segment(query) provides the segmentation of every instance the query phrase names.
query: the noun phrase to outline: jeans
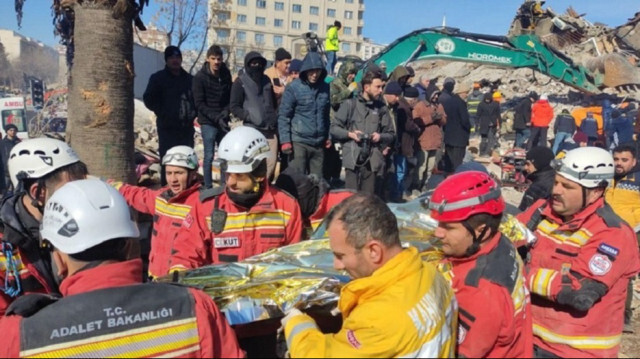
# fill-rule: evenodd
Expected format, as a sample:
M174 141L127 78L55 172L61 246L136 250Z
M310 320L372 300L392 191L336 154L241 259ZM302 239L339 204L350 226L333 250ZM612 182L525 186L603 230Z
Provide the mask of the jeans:
M516 130L516 137L514 145L514 147L519 148L524 148L524 146L529 138L531 133L529 128L527 128L520 130Z
M554 154L555 155L556 155L560 147L567 139L572 137L572 134L565 132L558 132L555 137L553 146L552 150Z
M298 171L305 174L312 174L316 175L318 179L322 178L324 155L324 148L320 147L314 147L303 143L293 142L293 154L289 162L289 167L294 168Z
M481 142L479 151L481 156L490 156L494 148L496 141L495 133L496 129L495 127L490 127L487 134L481 135Z
M337 52L335 51L327 51L325 52L327 59L327 66L326 64L327 75L333 75L334 73L334 68L337 62Z
M395 176L392 177L393 182L391 194L393 200L401 199L404 191L404 185L405 177L407 173L407 159L404 155L398 154L393 154L393 162L395 169Z
M201 126L201 135L203 140L204 150L203 167L204 187L208 188L212 187L212 162L214 157L215 149L216 142L220 142L218 140L219 129L211 125L203 124ZM225 178L224 174L220 172L221 184L224 184Z

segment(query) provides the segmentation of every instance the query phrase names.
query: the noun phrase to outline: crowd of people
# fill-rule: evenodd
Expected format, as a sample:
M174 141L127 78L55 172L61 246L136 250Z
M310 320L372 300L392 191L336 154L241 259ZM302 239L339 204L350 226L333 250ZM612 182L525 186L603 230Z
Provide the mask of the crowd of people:
M617 133L590 141L589 115L571 127L572 114L561 113L556 121L558 159L547 141L547 130L554 114L547 97L532 93L519 104L516 115L516 146L527 146L526 171L531 182L516 218L530 233L517 240L499 230L507 207L498 181L467 155L471 132L481 135L480 156L493 151L502 121L499 91L484 93L478 83L465 101L455 90L455 79L445 78L442 91L424 75L412 86L415 70L401 65L389 73L371 63L357 84L355 64L345 61L330 84L324 79L330 71L320 53L310 51L303 60L293 59L285 49L276 50L273 68L257 51L246 54L244 69L234 78L224 63L222 49L215 45L208 49L206 62L194 78L182 70L180 49L169 47L165 52L166 68L151 77L144 103L157 114L163 185L157 190L90 177L86 166L67 143L46 137L19 142L8 151L8 173L14 190L0 205L2 232L0 260L0 329L4 334L0 354L7 356L131 356L244 357L235 334L211 298L198 289L159 283L154 279L213 264L236 262L271 249L302 241L324 221L336 269L346 271L352 279L340 291L341 329L336 333L324 334L311 316L291 307L281 321L291 357L617 357L623 330L630 324L632 281L640 270L640 256L635 232L640 228L640 189L636 145ZM428 192L418 200L438 224L434 233L444 257L437 263L424 262L416 248L402 246L397 219L386 203L404 201L412 191ZM140 254L138 229L128 207L154 217L149 257ZM203 181L198 177L199 161L193 147L193 121L197 117L205 144ZM219 167L223 179L214 186L211 166ZM611 111L611 129L627 114ZM573 149L566 146L569 138L587 134ZM243 124L233 128L232 117Z

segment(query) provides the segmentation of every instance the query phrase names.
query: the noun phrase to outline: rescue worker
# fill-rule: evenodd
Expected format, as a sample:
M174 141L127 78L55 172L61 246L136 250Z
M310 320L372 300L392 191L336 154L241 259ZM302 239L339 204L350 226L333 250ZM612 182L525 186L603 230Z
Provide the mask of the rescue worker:
M477 113L478 107L480 103L484 98L484 94L480 90L480 83L474 81L473 86L473 90L467 97L467 106L469 114L469 118L471 125L471 133L477 136L479 123L477 117Z
M455 352L454 336L457 307L452 290L443 277L433 265L422 261L417 250L413 247L402 249L396 217L382 200L372 195L357 194L347 199L332 209L326 218L331 248L334 254L334 267L338 270L346 270L353 280L342 287L338 304L343 320L342 328L335 334L322 334L311 317L294 308L282 319L286 341L292 358L359 357L363 358L420 357L453 357Z
M539 100L532 105L531 112L531 133L529 141L527 144L529 150L535 146L543 146L548 147L547 138L547 133L550 122L554 119L554 114L553 109L549 103L547 94L542 94Z
M149 277L155 278L169 274L169 264L173 248L173 242L180 230L183 221L193 205L199 201L199 190L201 186L197 179L198 159L194 150L187 146L177 146L168 150L162 160L162 164L165 168L166 181L168 185L157 190L115 182L112 184L125 198L128 204L139 212L152 215L154 220L151 243L151 249L149 257Z
M441 240L445 258L441 263L441 269L452 285L459 305L458 336L457 355L463 357L481 357L530 358L533 353L530 300L523 273L524 265L511 241L499 232L499 226L506 206L497 183L486 172L468 171L450 176L437 187L427 202L432 218L439 222L434 236Z
M9 304L22 295L29 293L58 293L58 285L52 273L50 254L40 247L38 232L46 199L58 188L68 181L86 178L87 168L70 146L64 142L49 138L36 138L19 143L11 150L8 162L11 181L16 191L14 195L4 200L0 208L0 220L3 224L0 257L0 315L4 314Z
M44 245L51 254L56 269L54 274L61 280L61 300L49 295L35 294L26 295L13 303L0 323L3 339L0 351L3 357L25 357L34 356L57 357L112 357L116 356L137 357L169 356L174 357L243 357L234 334L210 297L200 290L168 284L141 284L142 264L140 259L126 260L127 246L139 233L124 199L114 188L96 178L68 183L59 189L46 203L41 231Z
M562 357L617 357L623 328L624 303L629 279L640 271L640 260L635 235L630 227L616 215L604 199L604 191L614 175L613 157L605 150L593 147L581 147L569 151L563 159L555 162L556 176L551 199L538 201L526 211L516 217L536 234L537 239L529 250L527 265L527 281L531 291L534 340L534 352L537 357L557 356Z
M302 220L299 206L295 199L288 194L270 185L267 176L267 160L270 155L267 139L256 129L246 126L240 126L229 132L220 143L219 157L220 165L227 176L225 186L213 188L200 194L200 201L196 202L183 222L181 230L175 240L170 271L196 268L215 263L239 261L268 250L300 241L302 236Z
M300 207L304 225L314 231L318 228L331 208L353 195L356 192L346 189L341 189L331 190L329 184L323 179L313 175L307 175L290 167L281 173L276 181L275 186L287 192L297 199Z
M605 192L605 200L611 206L615 213L634 229L637 237L639 237L640 225L640 170L637 166L636 152L636 148L634 144L629 144L616 147L613 151L613 157L615 168L615 173L614 178L610 185ZM632 325L632 309L631 307L633 296L632 278L627 289L627 300L625 304L624 323L624 332L634 333Z

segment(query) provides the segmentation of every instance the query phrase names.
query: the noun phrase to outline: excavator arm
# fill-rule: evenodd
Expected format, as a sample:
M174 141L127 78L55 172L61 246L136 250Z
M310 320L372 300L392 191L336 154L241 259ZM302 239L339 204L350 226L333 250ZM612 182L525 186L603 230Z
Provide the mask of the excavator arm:
M521 68L530 68L584 92L591 93L599 93L603 82L602 75L598 73L591 73L584 67L576 64L565 55L541 43L535 35L519 35L511 38L462 32L457 29L449 28L426 28L417 30L399 38L379 53L372 57L358 73L355 80L359 81L367 65L372 62L376 64L385 61L388 69L393 69L399 65L404 65L410 62L428 59L439 59L487 64L504 67Z

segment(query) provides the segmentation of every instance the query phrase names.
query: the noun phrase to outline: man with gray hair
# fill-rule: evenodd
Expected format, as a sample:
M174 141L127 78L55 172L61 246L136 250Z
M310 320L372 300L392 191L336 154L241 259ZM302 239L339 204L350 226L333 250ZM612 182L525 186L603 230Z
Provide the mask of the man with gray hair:
M414 87L418 90L419 94L419 100L430 101L427 97L427 93L432 93L435 91L439 91L438 87L434 84L426 73L421 75L420 75L418 83Z
M322 334L312 318L293 308L282 320L287 343L291 357L453 357L455 349L454 325L457 312L457 305L452 290L434 265L422 261L416 248L403 249L400 242L396 217L382 200L372 195L356 194L333 208L326 218L331 250L334 255L334 267L338 270L346 270L353 280L342 288L338 307L342 313L343 325L337 334ZM370 313L385 313L376 316Z

